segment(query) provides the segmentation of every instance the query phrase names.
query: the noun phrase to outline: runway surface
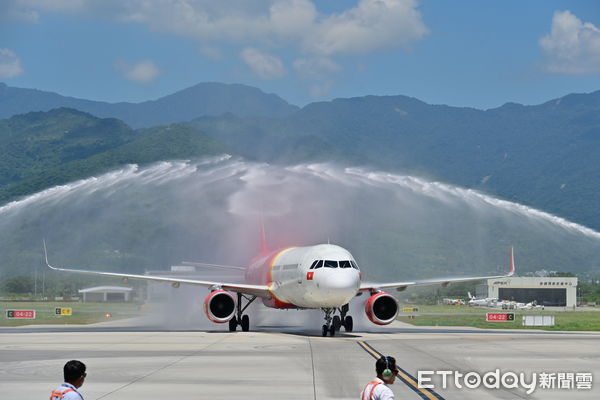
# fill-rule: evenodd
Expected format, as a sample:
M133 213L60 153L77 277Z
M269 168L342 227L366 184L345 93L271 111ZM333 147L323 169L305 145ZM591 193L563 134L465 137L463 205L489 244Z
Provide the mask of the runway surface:
M392 387L397 399L592 399L600 399L600 383L592 381L592 389L537 389L529 396L524 389L459 389L450 383L446 389L441 389L441 379L434 379L434 391L419 390L410 380L417 377L418 371L441 370L484 373L498 368L502 372L526 373L529 382L531 373L591 373L594 379L600 379L600 333L551 333L507 331L486 331L468 328L456 329L418 329L399 323L378 332L359 332L322 338L317 330L306 331L290 328L262 328L253 332L195 331L167 331L148 328L138 329L117 324L86 327L5 328L0 330L0 393L26 399L46 398L54 387L62 382L62 365L70 359L79 359L88 365L88 376L81 391L86 399L142 399L146 400L219 398L225 399L357 399L363 386L374 377L374 365L377 352L395 357L405 379L398 379Z

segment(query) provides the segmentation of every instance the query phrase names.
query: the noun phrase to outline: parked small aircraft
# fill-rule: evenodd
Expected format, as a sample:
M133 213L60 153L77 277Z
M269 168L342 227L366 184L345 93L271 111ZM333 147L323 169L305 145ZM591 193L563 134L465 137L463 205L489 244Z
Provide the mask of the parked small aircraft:
M471 306L476 306L493 307L497 307L498 301L498 299L489 297L490 298L479 298L479 299L474 296L469 292L468 293L469 300L468 305Z
M544 306L542 305L538 305L536 300L533 301L528 303L521 303L517 302L515 305L516 309L531 310L544 310Z

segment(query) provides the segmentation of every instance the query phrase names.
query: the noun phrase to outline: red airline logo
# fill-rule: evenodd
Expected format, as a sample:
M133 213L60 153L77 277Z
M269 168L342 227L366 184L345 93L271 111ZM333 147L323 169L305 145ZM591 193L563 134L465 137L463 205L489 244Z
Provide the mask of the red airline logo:
M314 272L315 271L309 271L311 272L307 272L307 274L306 279L309 280L313 280Z

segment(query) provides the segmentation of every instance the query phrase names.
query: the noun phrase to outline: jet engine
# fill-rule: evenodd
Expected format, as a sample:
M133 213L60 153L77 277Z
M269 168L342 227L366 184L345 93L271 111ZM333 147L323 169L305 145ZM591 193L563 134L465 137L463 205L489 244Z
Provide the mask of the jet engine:
M230 292L223 290L217 290L212 292L205 298L204 305L204 310L210 321L217 323L224 323L229 321L234 317L236 308L236 302L234 297Z
M381 292L373 295L365 302L365 311L370 321L379 325L387 325L394 321L398 313L399 309L397 301L390 293Z

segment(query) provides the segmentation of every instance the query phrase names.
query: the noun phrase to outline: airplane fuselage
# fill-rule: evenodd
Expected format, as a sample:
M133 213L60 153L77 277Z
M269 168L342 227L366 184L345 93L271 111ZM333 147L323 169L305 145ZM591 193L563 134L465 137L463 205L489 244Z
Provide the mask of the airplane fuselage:
M360 272L354 259L349 251L337 245L321 244L320 245L301 247L292 247L259 256L249 266L246 273L246 283L268 285L270 288L271 298L263 298L263 302L266 306L276 308L319 308L340 307L348 303L357 293L360 287Z

